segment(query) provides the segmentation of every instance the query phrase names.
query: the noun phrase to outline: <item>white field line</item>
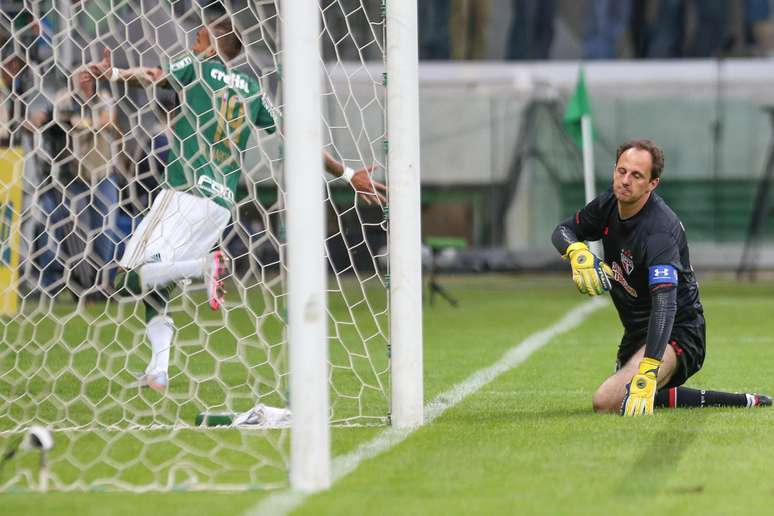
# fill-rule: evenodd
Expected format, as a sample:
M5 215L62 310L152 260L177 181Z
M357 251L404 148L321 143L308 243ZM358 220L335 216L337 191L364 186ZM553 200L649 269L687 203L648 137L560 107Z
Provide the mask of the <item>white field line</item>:
M607 304L606 298L595 298L567 312L563 318L553 325L529 336L519 344L509 349L500 360L490 366L475 372L465 380L439 395L424 407L424 424L430 424L447 410L455 406L467 396L474 393L502 374L520 365L534 352L544 346L555 337L580 325L591 313ZM399 444L419 427L400 429L389 427L367 442L362 444L350 453L332 459L332 483L336 482L356 469L363 461L373 458ZM261 516L265 515L284 516L298 507L313 493L289 489L270 495L244 513L244 516Z

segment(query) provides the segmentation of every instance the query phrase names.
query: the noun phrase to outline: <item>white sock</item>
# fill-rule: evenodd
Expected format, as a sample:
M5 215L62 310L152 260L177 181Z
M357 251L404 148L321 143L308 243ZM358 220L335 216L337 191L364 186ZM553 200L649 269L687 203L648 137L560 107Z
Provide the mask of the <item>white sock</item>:
M145 372L147 374L153 374L163 372L167 372L169 364L169 359L171 346L174 333L174 324L171 318L159 315L155 317L148 322L146 328L146 334L152 349L152 358Z
M140 278L143 289L151 289L163 286L173 281L186 278L203 277L206 259L199 259L189 260L174 262L163 262L146 264L140 267Z

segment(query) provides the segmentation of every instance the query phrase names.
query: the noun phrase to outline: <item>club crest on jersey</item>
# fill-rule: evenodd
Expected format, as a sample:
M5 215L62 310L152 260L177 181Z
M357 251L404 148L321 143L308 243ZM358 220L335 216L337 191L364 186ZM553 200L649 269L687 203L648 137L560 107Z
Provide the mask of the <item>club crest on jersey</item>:
M631 274L634 269L634 264L632 251L624 248L621 252L621 263L627 275L631 275Z
M614 279L618 284L622 286L627 293L634 298L638 297L637 291L629 284L620 266L617 262L613 262L611 269L612 268L614 275Z

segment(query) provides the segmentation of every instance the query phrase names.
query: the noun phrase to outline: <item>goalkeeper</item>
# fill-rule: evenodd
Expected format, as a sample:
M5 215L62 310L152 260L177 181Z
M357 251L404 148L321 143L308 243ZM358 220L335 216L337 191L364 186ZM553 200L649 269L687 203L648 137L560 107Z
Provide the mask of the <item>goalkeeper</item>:
M594 296L609 290L624 327L624 334L618 349L616 372L602 383L593 396L593 407L596 412L619 412L626 417L652 414L654 407L690 407L723 406L751 407L772 405L772 399L765 395L698 390L684 387L683 383L701 368L705 357L705 324L698 286L690 260L685 231L678 217L654 191L659 184L664 162L663 151L650 140L631 140L618 147L612 187L555 229L551 239L554 245L572 267L574 281L582 293ZM604 247L604 262L593 255L583 240L601 240Z
M241 171L241 157L247 146L251 125L272 133L277 129L272 111L255 78L229 69L228 64L242 52L242 43L227 16L222 16L199 29L192 52L172 62L167 69L143 67L120 69L111 66L109 50L105 49L102 61L86 65L76 73L81 92L87 99L96 92L96 79L105 79L145 87L159 86L174 88L181 104L174 114L171 143L165 180L149 211L132 236L119 263L124 271L116 276L115 284L117 293L142 296L145 307L146 333L152 348L152 357L139 384L161 392L167 388L169 355L175 328L167 312L167 302L176 282L192 278L203 278L207 287L210 306L217 310L223 302L222 275L226 272L220 251L211 252L230 220ZM333 175L346 178L361 198L368 204L385 202L385 186L370 179L368 166L354 172L323 152L324 168Z

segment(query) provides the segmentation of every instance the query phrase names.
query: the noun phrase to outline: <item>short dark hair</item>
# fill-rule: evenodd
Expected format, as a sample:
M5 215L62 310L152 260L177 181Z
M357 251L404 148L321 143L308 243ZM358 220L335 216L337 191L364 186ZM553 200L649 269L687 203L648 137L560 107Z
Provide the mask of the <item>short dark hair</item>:
M616 165L622 154L628 150L634 148L640 150L644 150L650 153L652 161L651 174L650 180L654 180L660 178L664 167L664 154L662 149L652 141L647 139L634 139L625 142L618 147L616 157Z
M223 17L207 25L211 35L216 41L214 42L217 49L226 60L231 60L238 56L242 50L242 42L237 32L228 17Z

